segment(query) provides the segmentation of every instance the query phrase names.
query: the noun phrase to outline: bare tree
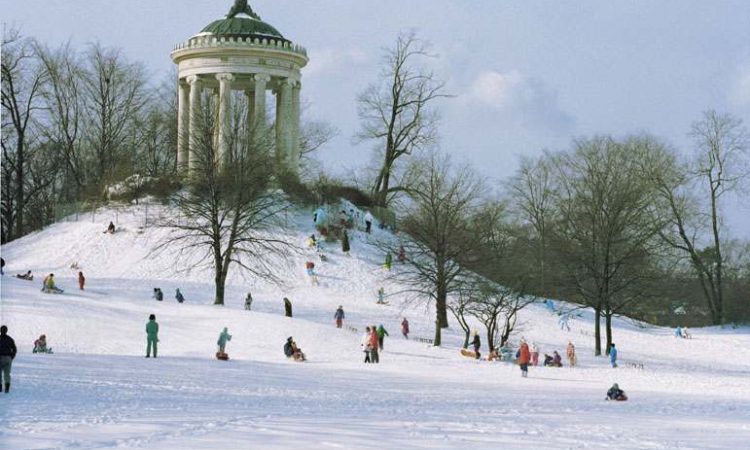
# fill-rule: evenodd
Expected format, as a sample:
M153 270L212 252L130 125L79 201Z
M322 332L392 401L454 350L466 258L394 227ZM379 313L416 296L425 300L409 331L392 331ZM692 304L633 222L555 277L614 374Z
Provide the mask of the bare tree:
M64 199L77 200L86 186L87 179L85 157L81 140L84 130L83 121L84 115L83 97L80 87L83 80L83 71L77 55L72 49L68 41L57 49L53 50L39 44L36 45L36 51L46 76L42 91L46 116L41 131L46 140L54 145L58 150L58 157L63 166L63 178L62 185Z
M537 270L539 274L541 292L546 293L546 278L548 254L547 248L548 244L548 225L554 219L553 196L554 187L551 166L551 155L546 155L536 160L523 158L518 172L510 181L510 192L513 205L522 221L531 225L535 235L536 243Z
M437 139L437 123L438 117L433 107L434 100L448 96L443 93L444 83L433 74L417 66L419 60L435 56L430 53L428 44L419 40L413 32L399 35L394 49L386 50L380 82L371 85L358 96L358 111L361 122L361 129L357 135L359 141L376 141L382 160L372 187L372 197L377 205L387 207L395 194L406 190L407 186L392 183L392 177L397 167L397 161L405 155L411 155L416 151L432 145Z
M3 111L2 118L2 126L3 176L12 178L4 180L3 188L2 211L3 239L8 240L24 234L25 230L24 217L28 195L26 191L27 182L29 135L32 119L39 109L38 99L44 79L43 71L39 71L34 56L32 41L22 37L17 30L11 29L3 34L1 71L2 77L1 102Z
M83 84L86 96L86 106L90 113L87 118L88 143L94 155L93 171L97 185L101 187L106 183L112 181L118 164L124 155L123 143L130 137L134 118L144 105L147 98L144 69L141 65L127 62L120 54L119 50L102 47L98 42L91 46L86 58L89 62Z
M669 213L669 230L661 235L669 245L687 255L699 282L714 325L724 323L724 268L726 261L722 244L722 220L720 204L724 197L742 189L748 174L747 157L747 132L739 119L710 110L705 112L701 120L693 124L691 135L694 139L696 151L692 160L684 166L680 166L675 157L665 157L658 173L653 175L659 186L661 196Z
M490 352L505 345L516 326L519 312L528 305L534 302L534 298L525 296L520 292L485 281L477 284L473 293L474 301L470 303L469 314L477 318L486 328L488 346Z
M436 325L434 345L441 346L441 329L447 327L447 300L449 295L458 292L470 273L460 260L477 251L483 240L473 225L473 217L481 210L482 204L480 195L483 190L483 184L476 174L466 166L453 170L447 158L432 153L424 162L423 169L410 194L411 200L401 224L401 230L411 238L403 241L405 252L408 257L402 269L394 273L393 277L410 287L411 292L434 300L436 308Z
M623 299L634 292L636 285L642 281L642 272L639 267L647 257L655 251L654 239L664 227L664 222L654 211L656 191L642 168L641 163L649 149L617 142L607 136L592 139L576 141L574 151L559 155L555 163L555 183L558 187L555 193L554 203L559 218L554 225L554 231L557 236L557 251L561 252L567 274L575 289L575 295L595 310L595 355L601 355L601 339L600 317L606 316L607 349L612 341L611 318L617 304L623 304Z
M159 250L176 245L182 254L192 257L197 254L199 264L206 264L213 268L215 276L215 304L223 305L226 280L231 266L236 265L251 275L278 282L278 260L284 257L291 245L267 231L278 224L279 217L289 206L288 202L270 189L274 164L272 139L268 133L246 133L230 135L228 160L222 163L216 160L217 154L213 131L216 121L212 106L207 100L200 135L195 149L196 163L185 189L176 195L174 204L181 216L169 219L164 225L172 229L171 237L159 246Z

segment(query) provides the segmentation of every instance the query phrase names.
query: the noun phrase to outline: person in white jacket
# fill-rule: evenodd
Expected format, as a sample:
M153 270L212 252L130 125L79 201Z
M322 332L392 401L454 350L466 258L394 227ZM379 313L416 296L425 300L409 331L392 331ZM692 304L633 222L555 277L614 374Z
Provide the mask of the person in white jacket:
M370 233L371 231L372 224L374 220L374 218L371 213L370 211L367 211L364 217L364 219L366 227L366 233Z
M371 363L370 354L371 331L369 325L366 329L364 334L361 340L361 345L365 354L364 363Z
M533 342L530 349L531 363L532 365L536 366L538 365L539 357L539 349L536 343L534 342Z

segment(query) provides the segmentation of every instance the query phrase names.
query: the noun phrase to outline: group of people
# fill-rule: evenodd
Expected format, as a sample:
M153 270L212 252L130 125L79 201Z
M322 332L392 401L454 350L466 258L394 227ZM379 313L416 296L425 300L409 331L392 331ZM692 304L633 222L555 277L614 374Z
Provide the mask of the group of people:
M379 352L383 351L384 345L384 338L389 335L384 327L381 323L379 326L371 325L373 326L367 326L361 340L361 345L365 354L364 363L379 363Z
M153 293L152 298L158 301L162 301L164 300L164 296L163 292L160 288L157 287L153 288ZM182 303L186 300L185 299L179 288L176 288L175 297L175 298L178 303Z

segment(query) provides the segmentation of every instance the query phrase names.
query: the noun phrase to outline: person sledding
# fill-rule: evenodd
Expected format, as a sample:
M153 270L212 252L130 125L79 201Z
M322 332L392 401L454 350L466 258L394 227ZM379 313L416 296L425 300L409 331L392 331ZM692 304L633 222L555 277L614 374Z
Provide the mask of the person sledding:
M158 301L163 301L164 296L162 290L159 288L154 288L152 298L153 298Z
M27 273L23 274L18 274L15 276L19 279L30 281L33 281L33 277L32 272L31 270L28 270Z
M103 233L106 234L114 234L116 229L114 224L111 220L107 228Z
M628 399L624 391L620 389L617 383L614 383L612 387L607 391L607 395L605 400L622 401L627 401Z
M311 234L307 240L307 246L308 248L317 249L317 241L314 234L312 236Z
M40 353L51 354L53 353L51 348L47 346L46 335L42 334L38 339L34 341L34 347L32 352L36 354L36 353Z
M54 274L50 274L43 280L43 284L42 291L46 293L55 293L57 294L65 292L56 286L54 278Z
M226 345L228 341L231 341L232 337L228 332L228 328L226 326L220 334L217 342L218 350L216 354L217 359L222 360L228 360L228 356L225 351Z
M293 339L293 337L289 336L284 346L284 354L289 358L295 361L300 362L306 361L306 358L304 354Z

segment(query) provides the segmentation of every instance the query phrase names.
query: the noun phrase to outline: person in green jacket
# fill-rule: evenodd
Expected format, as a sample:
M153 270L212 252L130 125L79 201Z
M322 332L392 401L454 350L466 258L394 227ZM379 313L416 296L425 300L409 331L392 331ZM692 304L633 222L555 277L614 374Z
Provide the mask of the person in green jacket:
M155 319L155 315L151 314L149 317L149 321L146 325L147 341L147 353L146 358L150 358L152 347L153 349L153 355L155 359L157 356L157 350L158 336L159 326Z
M225 347L227 342L231 340L232 336L228 333L228 329L226 326L221 333L217 342L217 344L219 348L219 353L225 353Z
M390 272L392 265L392 256L390 252L388 252L385 257L384 268L385 270L389 270Z
M389 335L388 333L382 324L380 324L377 329L378 340L380 352L381 350L382 352L384 345L383 346L384 341L384 337Z

